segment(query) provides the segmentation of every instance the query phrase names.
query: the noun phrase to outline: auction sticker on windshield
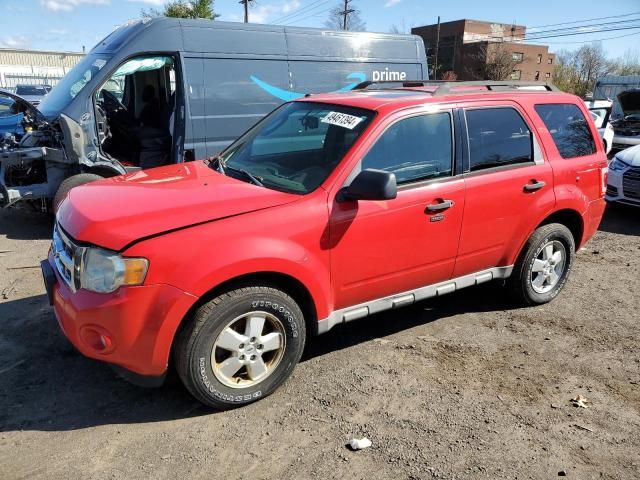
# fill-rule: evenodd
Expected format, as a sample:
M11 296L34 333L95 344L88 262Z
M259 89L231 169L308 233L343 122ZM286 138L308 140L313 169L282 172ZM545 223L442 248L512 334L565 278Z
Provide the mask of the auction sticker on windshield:
M343 113L331 111L325 117L321 119L321 122L346 128L351 130L357 126L363 119L359 117Z

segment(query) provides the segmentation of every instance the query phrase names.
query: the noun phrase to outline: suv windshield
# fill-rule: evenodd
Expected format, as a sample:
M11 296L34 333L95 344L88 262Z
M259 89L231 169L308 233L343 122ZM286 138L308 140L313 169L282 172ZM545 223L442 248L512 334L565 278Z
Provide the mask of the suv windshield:
M103 55L96 55L89 54L84 58L70 71L61 80L42 101L37 108L47 116L52 116L56 115L67 106L70 101L75 98L88 82L93 79L98 72L105 66L110 57Z
M371 121L375 113L367 110L330 104L307 102L294 102L285 105L273 112L234 143L218 157L218 166L226 174L270 188L291 193L306 194L316 189L331 173Z

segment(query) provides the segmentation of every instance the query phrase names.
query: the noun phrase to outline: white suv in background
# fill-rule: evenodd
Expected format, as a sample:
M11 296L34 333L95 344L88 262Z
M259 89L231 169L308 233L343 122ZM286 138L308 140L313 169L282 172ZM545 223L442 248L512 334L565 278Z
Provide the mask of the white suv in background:
M615 202L640 207L640 145L623 150L617 153L609 165L608 183L606 193L606 200L610 202Z

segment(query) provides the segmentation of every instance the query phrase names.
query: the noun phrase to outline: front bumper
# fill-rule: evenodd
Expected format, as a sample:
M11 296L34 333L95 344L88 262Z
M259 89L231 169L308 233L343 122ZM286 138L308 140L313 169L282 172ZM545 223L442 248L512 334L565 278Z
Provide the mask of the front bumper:
M166 373L171 347L176 330L197 298L173 286L161 284L133 287L124 287L111 294L98 294L81 289L73 293L61 278L55 268L51 252L42 271L58 323L66 337L84 356L107 362L128 371L138 377L162 377ZM125 374L128 380L132 375Z
M616 202L628 205L640 207L640 174L636 181L635 175L629 175L625 176L629 171L628 169L623 171L615 171L610 169L608 173L608 178L607 191L605 199L609 202Z
M640 144L640 136L629 136L614 134L612 142L614 149L619 150L625 149Z

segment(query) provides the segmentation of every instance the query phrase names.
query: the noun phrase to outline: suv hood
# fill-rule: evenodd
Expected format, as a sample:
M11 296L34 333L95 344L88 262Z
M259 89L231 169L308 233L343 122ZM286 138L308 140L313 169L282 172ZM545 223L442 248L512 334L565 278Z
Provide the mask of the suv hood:
M618 158L627 164L633 167L640 167L640 144L635 146L631 147L617 153L615 158Z
M627 90L618 94L617 98L623 113L623 118L626 120L629 115L636 115L638 118L633 119L640 121L640 89L630 89L632 90Z
M210 168L202 160L152 169L97 181L73 189L62 204L58 212L57 219L62 228L76 240L119 251L136 240L203 223L284 204L297 200L299 196L261 187L225 176Z

